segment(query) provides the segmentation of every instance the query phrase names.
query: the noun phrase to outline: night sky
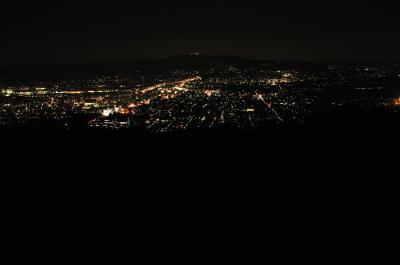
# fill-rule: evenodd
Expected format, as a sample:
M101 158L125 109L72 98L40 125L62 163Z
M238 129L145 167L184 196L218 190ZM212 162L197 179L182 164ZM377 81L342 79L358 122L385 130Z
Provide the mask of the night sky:
M398 8L391 1L383 0L372 3L365 1L318 1L314 0L258 1L248 0L237 3L230 1L172 1L134 1L124 2L116 0L104 3L83 1L62 1L44 2L36 1L2 4L0 11L0 65L34 63L66 63L124 61L148 58L162 58L180 54L198 51L204 54L225 54L262 59L303 60L400 60L400 19Z

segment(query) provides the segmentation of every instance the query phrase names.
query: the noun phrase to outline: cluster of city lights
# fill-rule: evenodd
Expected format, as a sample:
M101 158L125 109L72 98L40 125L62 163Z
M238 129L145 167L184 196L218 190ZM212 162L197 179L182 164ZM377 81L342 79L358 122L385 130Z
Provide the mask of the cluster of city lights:
M131 114L132 112L130 109L122 107L115 107L113 108L108 108L103 110L101 114L102 114L103 117L108 117L112 115L112 114L116 114L127 115Z
M216 128L233 125L239 128L256 128L261 124L282 124L288 122L304 123L310 117L311 111L324 91L330 91L339 87L352 87L347 97L330 97L326 101L339 108L347 104L384 107L397 112L400 108L400 95L393 96L383 95L376 98L375 94L380 91L384 92L385 87L380 78L394 74L380 69L369 68L368 73L364 73L364 67L360 68L362 72L335 67L329 71L275 70L260 68L243 69L228 65L224 68L213 67L203 72L177 71L167 75L157 73L144 77L138 75L117 77L109 76L82 80L50 81L22 83L18 82L0 83L0 125L16 123L21 124L43 120L53 120L62 121L67 125L79 114L88 126L110 129L135 128L143 128L152 132L172 132L182 130ZM358 80L367 80L361 84Z
M127 107L116 107L103 109L100 114L104 117L109 117L114 114L127 115L134 113L136 109L142 106L146 105L150 105L152 101L158 98L165 100L174 99L177 93L182 92L186 92L189 90L185 87L191 82L198 81L202 78L197 76L195 77L186 79L175 82L166 82L148 87L141 88L141 94L146 94L153 91L158 91L159 93L152 97L136 102L129 103ZM98 119L94 119L91 123L93 123Z

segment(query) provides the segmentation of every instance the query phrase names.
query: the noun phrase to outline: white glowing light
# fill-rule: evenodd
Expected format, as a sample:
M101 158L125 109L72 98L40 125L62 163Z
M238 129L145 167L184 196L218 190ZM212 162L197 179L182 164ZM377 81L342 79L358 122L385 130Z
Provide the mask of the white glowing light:
M112 110L110 109L106 109L102 111L102 116L107 117L108 117L112 114Z

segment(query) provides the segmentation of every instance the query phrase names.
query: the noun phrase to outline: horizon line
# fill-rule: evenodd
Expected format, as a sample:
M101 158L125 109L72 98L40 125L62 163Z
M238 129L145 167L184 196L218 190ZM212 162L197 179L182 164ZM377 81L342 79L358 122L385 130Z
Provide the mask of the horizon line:
M210 54L190 53L185 54L178 54L164 57L156 58L141 58L124 60L106 61L93 61L71 62L53 62L31 63L28 62L22 63L0 64L0 68L17 67L32 67L55 66L84 65L107 64L123 64L144 61L159 61L171 59L181 56L194 57L232 57L245 60L252 61L268 62L297 63L400 63L400 60L378 59L269 59L241 56L229 54Z

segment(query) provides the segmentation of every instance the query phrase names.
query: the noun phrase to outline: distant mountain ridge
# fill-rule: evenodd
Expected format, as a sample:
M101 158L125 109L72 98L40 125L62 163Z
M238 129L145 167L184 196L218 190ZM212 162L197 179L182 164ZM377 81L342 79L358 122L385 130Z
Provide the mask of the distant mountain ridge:
M36 64L18 64L6 66L0 66L0 70L12 68L14 69L23 68L30 68L53 67L81 66L109 65L118 65L141 64L166 63L201 62L221 62L219 63L228 62L243 62L247 61L260 62L265 61L263 60L248 59L236 56L228 55L198 55L182 54L171 56L171 57L156 59L139 59L131 60L116 62L94 62L72 63L68 63L62 64L58 63Z
M202 69L214 64L230 64L234 65L259 63L263 61L251 60L229 55L177 55L175 56L163 59L151 59L133 60L125 62L103 63L62 64L34 65L18 65L6 67L0 67L0 78L25 77L31 78L38 77L36 78L51 77L60 78L70 76L77 77L88 76L96 74L110 74L123 72L150 71L162 71L174 69L184 69L189 70Z
M23 78L30 79L52 79L75 78L82 78L91 77L95 75L109 75L121 73L148 73L167 72L171 70L185 70L189 71L202 70L206 69L214 65L218 66L228 65L246 68L263 65L271 68L269 69L297 69L306 67L315 68L326 67L330 62L307 62L285 61L275 61L249 59L228 55L196 55L182 54L171 57L162 59L148 59L134 60L123 62L101 63L60 64L36 65L17 65L5 67L0 67L0 79L19 79ZM331 62L337 64L347 64L351 65L354 63L348 62Z

